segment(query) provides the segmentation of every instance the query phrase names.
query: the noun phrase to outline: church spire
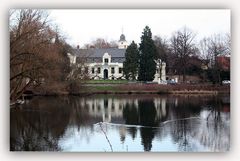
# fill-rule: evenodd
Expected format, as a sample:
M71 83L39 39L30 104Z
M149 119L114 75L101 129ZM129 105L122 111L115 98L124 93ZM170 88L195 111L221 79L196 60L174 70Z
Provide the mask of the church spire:
M123 26L122 28L122 35L121 33L119 42L122 41L126 41L125 36L123 33Z
M123 26L122 29L122 35L121 33L118 47L120 49L126 49L128 45L128 44L126 40L125 35L123 33Z

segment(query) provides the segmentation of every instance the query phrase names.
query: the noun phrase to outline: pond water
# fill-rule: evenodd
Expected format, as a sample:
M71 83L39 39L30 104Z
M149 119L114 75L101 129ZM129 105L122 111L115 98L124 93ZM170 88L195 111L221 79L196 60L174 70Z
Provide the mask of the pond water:
M229 150L230 146L230 97L225 95L221 96L203 95L199 96L193 95L184 96L162 95L94 95L86 97L73 96L61 97L35 97L28 101L24 104L10 110L10 151L52 151L75 152L139 152L143 151L162 152L224 152Z

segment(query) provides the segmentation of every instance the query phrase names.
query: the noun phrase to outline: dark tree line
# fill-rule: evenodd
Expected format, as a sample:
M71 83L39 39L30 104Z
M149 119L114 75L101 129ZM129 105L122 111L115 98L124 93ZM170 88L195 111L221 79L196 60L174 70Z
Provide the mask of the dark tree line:
M174 74L183 75L183 82L187 81L185 75L194 75L199 76L204 81L221 84L222 80L226 79L230 80L230 69L223 69L223 63L218 60L223 60L227 62L226 66L230 67L230 58L225 56L231 55L231 50L230 43L231 45L230 35L226 34L227 35L220 35L220 34L201 39L198 43L195 38L195 34L189 29L185 28L177 32L171 37L169 45L171 50L170 55L172 54L172 59L167 60L167 64L172 64L171 69L177 73Z
M138 80L143 81L151 81L154 79L154 75L156 71L156 63L158 59L162 61L159 63L166 62L166 71L168 75L177 75L181 78L182 82L187 82L186 76L190 75L199 77L203 82L209 82L221 84L222 80L230 80L230 57L227 58L226 56L231 54L231 39L229 34L223 35L219 34L204 38L201 41L197 42L195 33L189 29L185 27L173 33L173 35L168 39L156 36L152 40L152 34L150 28L146 25L142 34L141 38L141 42L139 48L135 45L133 48L132 43L128 48L126 54L126 60L124 63L124 73L127 79L134 79L130 76L133 70L137 75L133 74L135 79L138 75ZM139 57L135 57L136 54L139 54ZM134 66L133 64L139 64Z

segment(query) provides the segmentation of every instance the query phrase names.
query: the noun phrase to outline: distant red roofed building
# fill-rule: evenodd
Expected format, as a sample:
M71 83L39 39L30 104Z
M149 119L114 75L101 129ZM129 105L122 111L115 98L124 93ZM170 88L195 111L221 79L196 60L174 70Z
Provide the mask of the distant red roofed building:
M218 56L217 55L216 60L220 68L225 71L230 71L230 56Z

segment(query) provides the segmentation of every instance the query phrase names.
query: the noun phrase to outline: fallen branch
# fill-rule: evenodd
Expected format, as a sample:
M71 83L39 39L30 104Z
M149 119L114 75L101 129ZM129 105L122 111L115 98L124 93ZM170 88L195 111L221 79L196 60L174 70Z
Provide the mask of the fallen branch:
M113 149L111 144L107 136L105 131L103 129L101 121L99 124L101 128L101 129L103 132L107 140L112 152L113 152Z

